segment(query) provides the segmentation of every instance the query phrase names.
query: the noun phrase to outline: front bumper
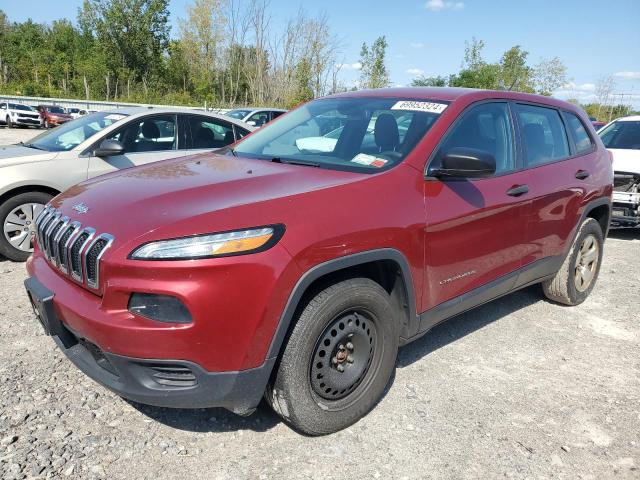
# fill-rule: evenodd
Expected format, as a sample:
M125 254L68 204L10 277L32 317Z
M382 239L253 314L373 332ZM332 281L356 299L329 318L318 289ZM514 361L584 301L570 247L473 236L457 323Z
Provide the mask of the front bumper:
M612 227L634 227L640 225L640 194L638 193L613 191L613 197L611 223Z
M40 126L42 121L38 118L36 118L19 117L13 121L14 124L24 126Z
M144 359L119 355L107 352L70 330L57 315L53 303L54 294L32 276L25 281L25 286L36 315L42 324L46 333L52 336L60 349L81 371L98 383L125 398L141 403L163 407L182 408L198 408L221 407L239 414L250 414L260 402L276 359L268 359L259 367L240 371L218 372L208 372L199 365L190 361L162 359Z

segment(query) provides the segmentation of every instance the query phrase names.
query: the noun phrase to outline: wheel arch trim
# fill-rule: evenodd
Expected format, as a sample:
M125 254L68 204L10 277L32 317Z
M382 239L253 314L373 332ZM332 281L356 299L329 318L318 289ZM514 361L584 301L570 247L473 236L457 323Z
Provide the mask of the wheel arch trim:
M300 278L290 294L271 341L266 360L278 357L287 334L293 321L294 314L307 289L317 280L327 275L352 267L378 261L393 261L399 266L404 286L409 314L409 327L411 332L419 326L419 317L416 312L416 303L410 267L406 257L398 250L391 248L378 249L360 252L337 258L321 263L307 270Z

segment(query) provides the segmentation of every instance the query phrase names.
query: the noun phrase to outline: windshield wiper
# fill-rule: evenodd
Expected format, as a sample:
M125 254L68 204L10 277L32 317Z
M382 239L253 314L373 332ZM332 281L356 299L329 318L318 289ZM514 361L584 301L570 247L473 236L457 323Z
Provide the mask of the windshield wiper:
M320 164L316 162L298 159L292 159L288 158L284 159L280 157L272 157L270 160L271 162L278 163L297 165L307 166L319 168Z
M20 145L30 148L41 150L45 150L46 152L46 149L35 145L32 143L26 143L20 142L19 146Z

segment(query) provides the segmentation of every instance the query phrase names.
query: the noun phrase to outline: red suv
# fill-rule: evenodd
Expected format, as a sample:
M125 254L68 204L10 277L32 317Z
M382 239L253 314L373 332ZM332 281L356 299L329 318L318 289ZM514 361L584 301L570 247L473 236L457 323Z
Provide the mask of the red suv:
M60 125L69 121L73 119L71 115L67 114L62 107L56 106L39 105L37 108L38 112L40 112L42 126L47 129Z
M276 412L295 428L312 435L333 432L356 422L379 401L394 369L398 347L419 338L441 321L518 289L540 282L548 298L569 305L579 304L590 294L598 275L610 216L613 173L610 158L583 111L571 104L549 98L511 92L411 88L352 92L316 100L300 107L224 150L138 167L85 182L56 197L37 220L38 246L28 265L27 290L40 322L75 365L102 385L133 401L167 407L224 407L242 415L252 413L264 395Z

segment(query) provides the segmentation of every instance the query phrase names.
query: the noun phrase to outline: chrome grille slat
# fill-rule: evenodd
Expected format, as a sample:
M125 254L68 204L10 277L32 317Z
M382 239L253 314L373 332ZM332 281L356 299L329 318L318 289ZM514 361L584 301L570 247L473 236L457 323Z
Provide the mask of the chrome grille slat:
M50 237L51 233L58 223L59 219L60 219L61 215L60 213L54 213L54 214L50 222L46 226L43 237L44 245L44 252L46 257L50 260L50 250L49 252L50 244Z
M81 225L79 222L71 222L66 229L66 231L60 238L58 245L58 261L59 259L58 268L65 273L69 274L69 258L68 254L69 246L75 238L77 233L80 231Z
M101 234L94 239L83 255L86 281L88 286L95 289L99 284L99 263L106 250L110 247L114 239L113 235L107 234Z
M84 268L82 255L84 250L95 234L95 229L86 226L71 245L69 252L69 260L71 276L76 280L83 283L85 279L84 274Z
M52 219L53 214L53 210L49 209L41 218L37 228L37 236L40 249L43 250L44 243L43 238L44 232L48 224Z
M64 216L51 206L46 206L36 219L36 237L38 245L44 256L52 265L84 286L90 289L97 290L100 285L100 263L103 256L114 241L114 237L108 233L97 234L95 229L90 227L83 227L78 221L72 221L68 216Z

